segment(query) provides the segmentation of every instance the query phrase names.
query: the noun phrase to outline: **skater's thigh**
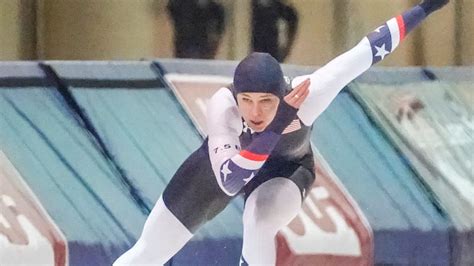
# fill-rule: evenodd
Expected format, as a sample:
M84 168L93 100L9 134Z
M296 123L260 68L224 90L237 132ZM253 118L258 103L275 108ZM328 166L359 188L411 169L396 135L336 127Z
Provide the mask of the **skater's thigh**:
M204 145L187 158L174 175L163 193L163 199L165 204L169 209L186 227L189 231L193 233L202 225L213 218L224 209L232 198L225 194L220 188L215 178L210 161L207 149L207 145Z
M244 195L245 201L252 193L252 192L266 182L275 178L284 178L288 179L294 183L298 187L301 197L302 202L306 196L306 192L309 191L315 179L315 175L314 171L311 171L306 167L294 162L276 161L269 161L259 172L244 188Z

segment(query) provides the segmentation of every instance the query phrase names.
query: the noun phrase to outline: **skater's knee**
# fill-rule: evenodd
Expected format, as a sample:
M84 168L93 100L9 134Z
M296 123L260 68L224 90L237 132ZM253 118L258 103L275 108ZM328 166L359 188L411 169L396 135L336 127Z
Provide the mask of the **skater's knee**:
M244 212L243 220L244 226L251 228L255 228L259 230L276 232L291 221L296 215L301 206L301 201L299 189L291 180L284 178L276 178L266 182L258 187L249 197L247 200Z

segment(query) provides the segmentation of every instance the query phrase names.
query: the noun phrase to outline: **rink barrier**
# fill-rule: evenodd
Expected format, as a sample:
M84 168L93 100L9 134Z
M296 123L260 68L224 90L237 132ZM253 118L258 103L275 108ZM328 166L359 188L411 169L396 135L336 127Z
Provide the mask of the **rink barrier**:
M183 91L193 90L201 101L181 99L171 80L174 76L203 77L199 84L205 85L207 77L215 77L223 84L230 82L236 62L168 59L159 61L71 62L56 61L42 62L0 62L0 149L18 174L14 178L1 172L18 191L30 190L23 198L15 196L14 202L31 202L31 207L18 211L29 215L31 208L45 211L40 215L45 223L32 223L39 235L22 227L30 239L56 239L39 246L27 246L10 241L0 232L0 251L24 247L31 255L53 246L55 265L63 265L61 260L73 265L108 265L135 242L140 233L148 212L178 166L201 142L205 127L200 125L199 111L211 91L193 86L192 82ZM315 123L312 139L315 151L321 156L317 162L325 162L321 167L318 181L330 180L345 199L360 222L354 224L349 211L344 209L334 193L325 191L316 182L314 199L302 212L313 216L311 208L315 207L323 212L327 225L315 219L309 235L315 235L313 242L320 238L314 229L319 227L336 236L338 221L345 221L356 232L361 255L342 256L323 250L312 250L309 255L295 252L298 248L282 232L278 237L279 266L294 263L371 264L419 264L464 265L472 261L468 251L472 249L472 227L460 227L455 214L443 202L443 194L432 189L410 159L371 113L357 93L362 85L402 87L409 83L425 86L440 81L454 91L464 91L459 84L472 84L472 68L376 68L370 70L348 86ZM243 201L237 198L214 220L202 228L197 234L168 264L174 265L228 265L236 263L240 255ZM283 65L284 73L291 76L311 73L316 67ZM295 232L301 232L302 214L288 226ZM338 220L331 216L332 205L344 219ZM46 224L55 237L44 232Z

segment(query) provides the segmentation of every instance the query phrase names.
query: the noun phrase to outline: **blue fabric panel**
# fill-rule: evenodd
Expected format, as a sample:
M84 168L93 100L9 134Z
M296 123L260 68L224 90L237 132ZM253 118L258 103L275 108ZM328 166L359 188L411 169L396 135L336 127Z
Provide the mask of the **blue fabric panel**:
M350 89L366 110L368 115L386 132L395 147L408 157L409 163L419 175L417 177L432 194L433 202L440 206L449 218L452 227L450 248L451 252L451 264L456 265L471 265L474 261L472 256L474 233L472 222L473 207L470 187L474 177L471 170L472 166L472 134L472 112L474 107L473 66L466 67L446 67L440 68L432 67L424 69L387 69L382 73L374 75L371 80L358 83ZM423 108L416 114L411 122L405 120L401 122L395 117L397 111L391 108L400 104L401 97L417 99L423 104ZM414 78L404 80L406 76L413 76L418 73L422 78L418 80ZM386 82L397 78L400 82Z
M37 63L31 62L12 62L8 63L4 62L5 63L0 63L0 77L2 79L11 77L14 78L39 78L44 79L45 75L43 71L38 67Z
M129 242L139 233L135 225L143 222L145 217L130 199L123 194L112 171L83 131L71 117L61 98L53 88L30 88L26 89L0 88L0 146L38 197L45 208L66 237L69 243L71 265L84 265L84 261L91 265L106 264L117 251L113 249L116 244ZM104 246L106 252L97 250L94 245ZM87 257L80 249L89 249Z
M74 85L65 91L49 86L0 87L0 146L33 190L68 240L71 265L108 265L135 241L139 235L147 215L130 195L130 188L124 184L124 178L128 179L139 196L150 210L179 165L202 141L179 104L163 82L153 88L148 81L155 81L160 78L147 62L53 62L52 66L65 83ZM316 122L312 140L363 211L374 231L376 263L397 264L450 264L450 222L420 182L405 160L366 115L349 93L342 92ZM217 218L202 228L198 233L172 260L172 265L235 265L240 257L243 201L238 197ZM432 79L431 73L441 77L444 70L415 68L397 70L373 69L355 81L396 83ZM166 60L162 64L166 71L180 73L231 76L236 62L222 62ZM34 63L1 63L0 68L0 79L25 79L45 80L45 73ZM313 67L283 66L286 74L291 76L312 73ZM66 94L79 105L80 111L73 109L65 99ZM84 119L89 120L94 131L84 126Z
M191 125L171 92L165 88L109 88L93 89L85 87L70 87L71 93L86 115L91 120L99 135L113 155L115 163L124 169L130 179L151 208L182 161L201 144L201 138L198 133ZM121 80L157 79L157 73L153 72L148 63L117 63L92 65L86 66L68 63L52 64L62 79L95 78L99 80ZM221 215L201 229L188 245L192 247L199 247L203 248L214 245L216 240L227 239L232 242L241 237L241 225L242 199L236 199ZM197 255L191 256L185 250L194 250L186 247L174 258L187 257L192 260L207 259ZM226 256L216 256L217 261L226 260ZM133 225L141 231L143 223ZM240 254L240 249L234 251L234 256ZM125 73L131 73L129 78Z
M195 75L215 75L228 76L232 77L234 73L235 68L238 62L236 61L199 60L185 59L161 59L156 61L163 69L167 73L175 73Z
M108 265L133 243L140 234L147 215L137 206L122 183L117 168L121 169L132 181L133 186L144 198L150 209L179 165L201 142L201 138L185 116L171 92L165 88L79 88L73 87L68 90L98 133L97 137L84 127L84 123L64 99L56 87L25 87L20 88L10 87L0 87L0 147L12 161L68 240L70 265ZM54 70L65 75L66 82L74 79L100 81L157 79L157 75L144 63L73 63L54 63ZM189 244L191 248L186 248L175 257L206 260L193 252L194 247L219 246L223 239L229 239L229 243L240 242L242 199L235 201L216 219L204 227ZM0 64L2 80L13 77L20 83L32 78L40 81L45 78L44 72L35 64ZM99 137L112 156L107 158L98 143ZM228 260L227 256L214 256L217 262ZM231 250L234 258L240 254L240 248Z
M408 258L413 263L417 261L427 263L449 263L449 234L448 230L449 222L443 217L406 163L375 126L368 119L361 108L348 93L341 93L316 122L313 134L313 141L338 176L363 210L374 232L375 244L375 262L380 263L401 263ZM434 237L439 245L431 249L425 249L426 242L421 239L431 239ZM419 250L417 254L412 254L412 250Z
M459 67L431 67L427 69L432 72L435 75L437 79L439 79L443 81L456 82L454 83L461 82L468 82L472 84L474 77L474 66L461 66L463 67L457 66Z

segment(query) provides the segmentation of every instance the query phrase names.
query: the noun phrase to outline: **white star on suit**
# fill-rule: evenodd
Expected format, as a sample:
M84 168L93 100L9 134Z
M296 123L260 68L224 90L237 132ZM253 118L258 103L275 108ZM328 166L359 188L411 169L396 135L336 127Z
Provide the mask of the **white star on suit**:
M380 56L382 61L386 55L390 53L390 52L385 49L385 44L381 44L383 45L381 47L375 46L376 51L377 49L377 54L376 52L375 56Z
M246 185L252 178L253 180L254 175L255 177L254 172L252 172L250 176L248 178L244 178L243 180L245 183Z
M380 33L380 30L386 26L383 25L379 27L374 30L376 32Z
M228 174L231 174L232 172L229 168L229 164L230 160L228 161L224 164L222 169L221 172L224 175L223 178L224 183L227 179Z

